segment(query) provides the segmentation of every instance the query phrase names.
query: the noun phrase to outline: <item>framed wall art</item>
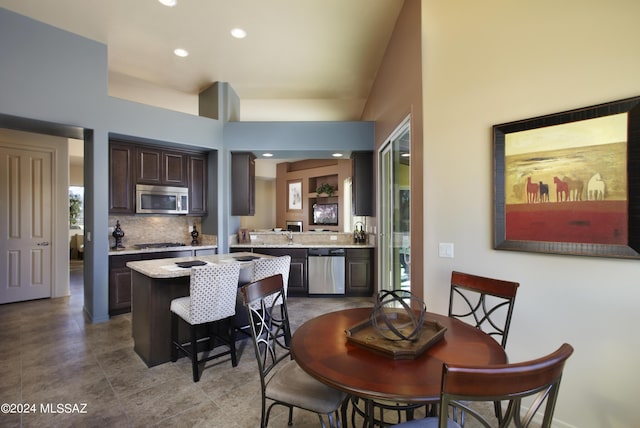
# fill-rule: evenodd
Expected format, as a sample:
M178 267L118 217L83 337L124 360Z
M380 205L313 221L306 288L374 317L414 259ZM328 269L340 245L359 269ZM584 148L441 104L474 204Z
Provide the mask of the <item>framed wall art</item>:
M497 125L493 126L494 192L494 249L625 258L640 258L640 96L622 100L545 116Z
M288 210L291 211L302 210L302 181L289 181L288 184Z

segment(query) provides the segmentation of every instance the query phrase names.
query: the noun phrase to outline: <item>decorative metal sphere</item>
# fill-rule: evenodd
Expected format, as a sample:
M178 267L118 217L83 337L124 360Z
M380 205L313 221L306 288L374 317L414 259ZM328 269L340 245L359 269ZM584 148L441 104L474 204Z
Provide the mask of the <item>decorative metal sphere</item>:
M385 290L380 292L376 303L370 315L370 320L376 331L386 339L393 341L399 341L403 340L414 341L418 339L420 331L423 325L426 309L426 303L408 291L402 290ZM412 303L416 303L420 307L420 311L415 311L411 309Z

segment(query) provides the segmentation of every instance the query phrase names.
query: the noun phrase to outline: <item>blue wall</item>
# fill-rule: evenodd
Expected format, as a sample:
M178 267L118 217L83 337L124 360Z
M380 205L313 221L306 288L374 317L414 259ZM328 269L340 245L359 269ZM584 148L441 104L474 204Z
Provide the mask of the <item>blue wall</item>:
M342 149L360 150L373 148L373 124L369 122L328 122L228 123L108 97L107 46L33 20L0 7L0 123L9 128L15 122L25 131L42 132L35 120L51 123L54 135L70 136L69 130L79 130L85 133L86 232L92 233L92 242L86 241L85 260L85 311L92 323L108 320L108 234L101 232L108 230L108 141L110 135L126 136L139 141L151 141L209 149L220 152L214 157L217 161L218 200L209 204L217 223L214 227L224 250L231 222L228 202L230 193L229 150L297 150L308 145L312 150ZM21 118L12 122L12 117Z

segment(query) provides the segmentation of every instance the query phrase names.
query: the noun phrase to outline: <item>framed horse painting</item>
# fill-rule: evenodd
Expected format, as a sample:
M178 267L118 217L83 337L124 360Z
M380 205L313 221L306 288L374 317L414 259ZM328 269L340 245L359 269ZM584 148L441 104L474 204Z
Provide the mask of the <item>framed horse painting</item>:
M640 258L640 96L604 104L493 126L494 184L494 249L609 257Z

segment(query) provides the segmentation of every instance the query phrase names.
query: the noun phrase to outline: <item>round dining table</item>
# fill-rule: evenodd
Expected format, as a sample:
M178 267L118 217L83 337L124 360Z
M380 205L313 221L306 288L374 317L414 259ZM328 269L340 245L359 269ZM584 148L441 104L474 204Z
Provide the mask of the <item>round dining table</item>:
M443 337L414 359L396 359L348 341L346 331L369 318L372 308L354 308L328 313L307 321L296 330L290 344L291 353L300 367L313 377L324 383L351 395L371 400L383 400L410 403L426 403L439 401L440 397L443 363L467 365L488 365L507 363L507 354L495 339L478 329L457 319L429 312L425 313L425 321L435 321L447 329Z

